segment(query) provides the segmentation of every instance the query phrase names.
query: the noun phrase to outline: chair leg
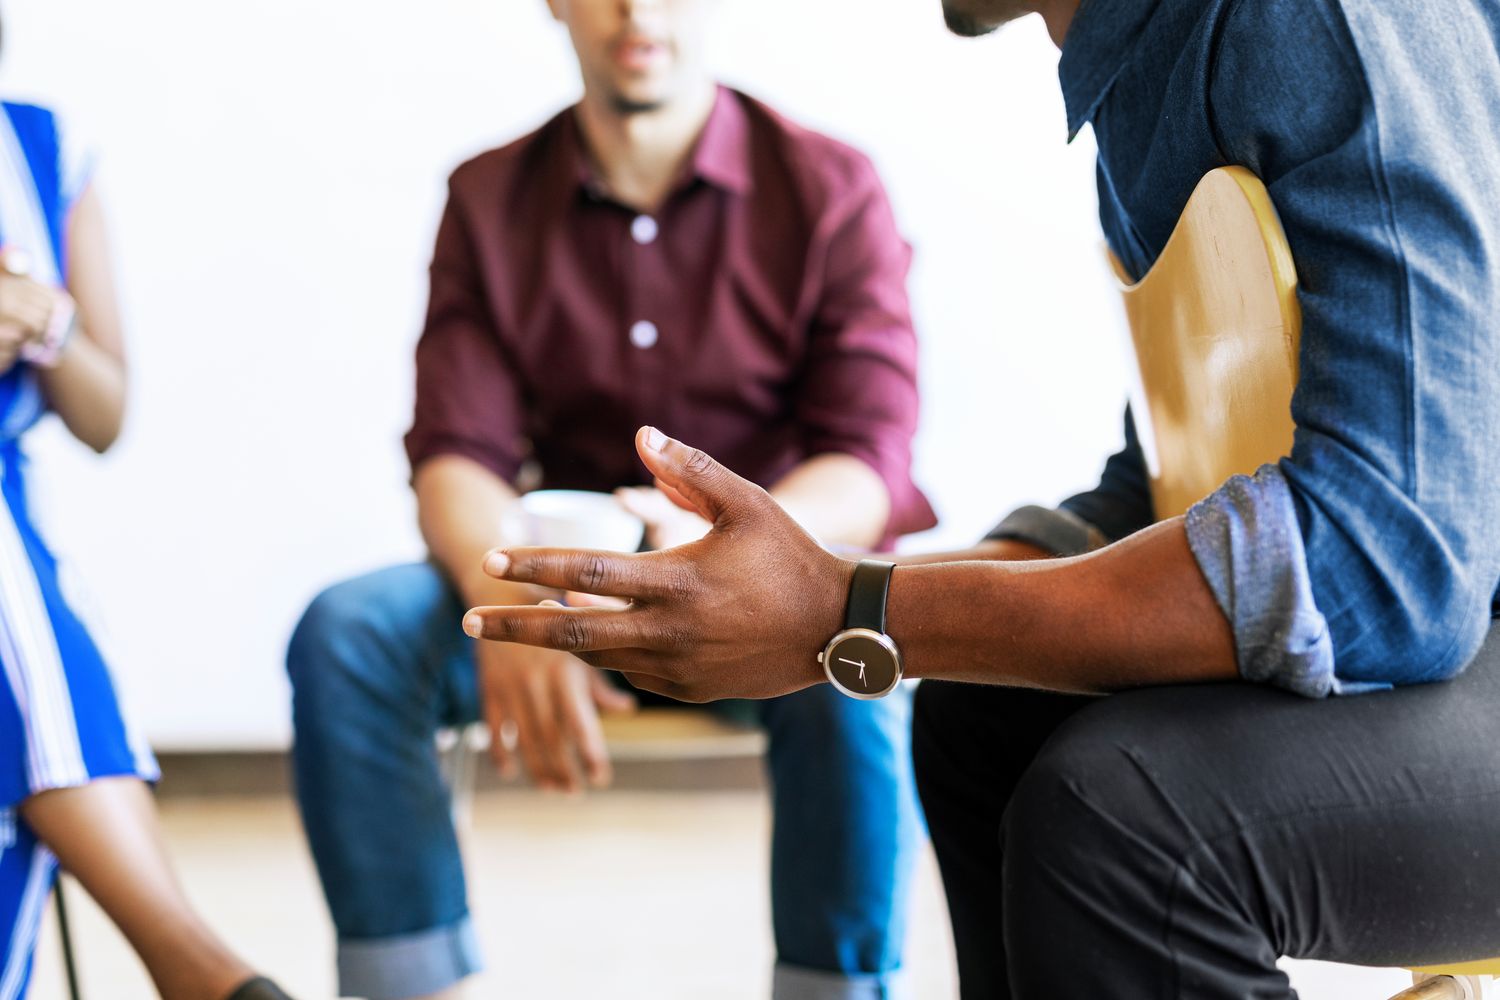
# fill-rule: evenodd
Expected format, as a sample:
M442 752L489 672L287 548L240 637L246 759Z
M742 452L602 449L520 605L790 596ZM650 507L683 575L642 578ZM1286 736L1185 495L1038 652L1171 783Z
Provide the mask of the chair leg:
M67 981L71 1000L81 1000L81 993L79 985L68 912L61 873L54 887L54 892L59 932Z

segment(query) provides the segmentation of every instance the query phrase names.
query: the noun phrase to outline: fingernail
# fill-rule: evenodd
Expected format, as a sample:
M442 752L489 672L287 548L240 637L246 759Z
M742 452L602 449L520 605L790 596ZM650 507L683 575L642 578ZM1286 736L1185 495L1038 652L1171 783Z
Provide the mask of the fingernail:
M558 601L548 599L539 602L538 606L541 607L562 608L566 606Z
M479 638L481 633L482 626L482 622L479 616L471 614L466 616L463 621L463 628L466 634L475 638Z
M502 577L508 570L511 561L504 552L492 552L485 558L484 569L487 574L496 577Z
M664 434L655 427L648 427L646 437L646 444L649 449L655 452L659 453L663 451L667 440Z

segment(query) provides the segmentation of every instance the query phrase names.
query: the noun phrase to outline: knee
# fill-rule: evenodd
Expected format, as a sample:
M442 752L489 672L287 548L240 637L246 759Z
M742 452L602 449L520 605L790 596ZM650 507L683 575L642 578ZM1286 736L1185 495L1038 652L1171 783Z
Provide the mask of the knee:
M1060 881L1094 885L1141 868L1148 855L1159 861L1181 856L1190 846L1168 789L1163 788L1150 762L1151 750L1138 742L1139 733L1122 732L1108 717L1085 712L1064 726L1023 772L1002 818L1002 841L1007 883L1023 886L1033 881L1054 886Z
M348 659L350 640L366 623L367 611L360 593L360 581L354 580L334 585L321 592L310 604L297 623L288 645L286 659L288 674L294 689L299 694L314 695L333 678L339 663Z
M426 593L441 585L435 573L426 567L395 567L333 585L318 595L303 613L287 645L286 664L294 695L294 713L300 722L307 717L302 710L314 707L319 715L335 714L352 702L359 702L364 695L391 686L399 677L413 673L401 662L421 646L420 625L437 596Z

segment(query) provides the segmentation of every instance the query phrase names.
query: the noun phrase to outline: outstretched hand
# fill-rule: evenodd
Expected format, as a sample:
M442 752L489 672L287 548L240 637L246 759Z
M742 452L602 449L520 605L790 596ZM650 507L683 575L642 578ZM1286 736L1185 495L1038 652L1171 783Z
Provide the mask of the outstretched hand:
M636 687L685 701L700 702L732 697L769 698L813 685L823 677L816 655L841 626L854 564L823 550L764 490L729 471L705 453L664 436L652 427L637 433L637 451L667 496L713 525L707 535L686 545L644 554L541 548L502 548L486 555L484 570L495 578L564 590L617 597L630 602L623 608L479 607L465 614L464 631L477 638L547 647L572 653L591 664L620 672Z

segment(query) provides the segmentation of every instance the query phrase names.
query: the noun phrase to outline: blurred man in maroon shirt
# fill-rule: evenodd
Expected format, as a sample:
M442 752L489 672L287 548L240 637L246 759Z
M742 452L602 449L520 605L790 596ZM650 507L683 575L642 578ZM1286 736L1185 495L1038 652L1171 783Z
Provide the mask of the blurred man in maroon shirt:
M584 80L584 98L530 135L471 161L454 172L432 264L430 309L417 354L417 414L406 440L430 563L392 568L330 588L312 604L291 643L298 790L306 826L338 932L341 994L379 999L459 995L460 981L479 969L458 850L432 741L436 728L486 719L497 764L510 773L521 763L540 787L573 791L611 780L598 713L631 708L635 698L580 660L559 652L470 641L458 628L465 607L535 602L560 595L490 579L480 569L527 466L545 487L620 491L621 502L644 518L654 547L694 542L709 526L656 491L630 444L630 429L647 423L690 438L767 489L826 546L868 550L935 523L908 470L917 412L916 347L904 284L909 258L875 171L864 156L714 82L700 59L707 0L551 0L552 12L570 31ZM855 701L824 687L756 705L767 731L775 816L772 869L777 998L872 998L898 995L908 873L920 826L910 778L906 700Z

